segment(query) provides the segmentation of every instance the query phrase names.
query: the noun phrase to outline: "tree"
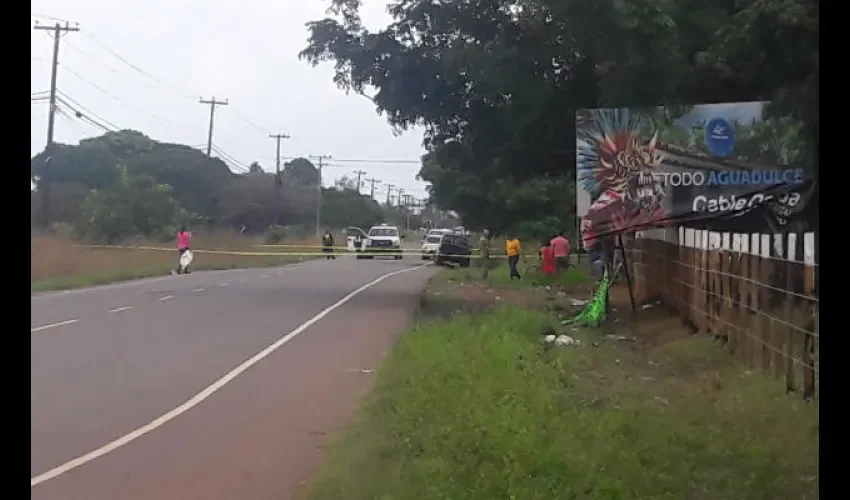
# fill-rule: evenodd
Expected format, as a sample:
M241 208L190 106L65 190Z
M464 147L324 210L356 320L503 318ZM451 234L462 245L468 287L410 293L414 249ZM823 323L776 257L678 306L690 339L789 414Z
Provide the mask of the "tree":
M334 181L335 188L339 190L348 190L358 192L357 179L344 175L338 179Z
M285 164L282 174L283 182L295 186L317 186L319 182L319 174L318 170L308 159L302 158L297 158Z
M423 124L427 150L419 176L433 185L432 195L440 206L457 209L470 227L489 227L498 232L528 219L556 216L565 230L574 227L573 214L562 205L573 203L575 112L579 108L781 99L788 82L816 78L816 30L811 30L814 0L779 0L732 2L721 0L668 2L660 0L615 1L611 0L491 0L486 2L399 0L389 7L394 22L380 32L367 31L359 18L359 0L334 0L330 12L332 17L309 23L310 40L301 56L314 65L324 61L334 61L336 84L345 90L367 95L397 131ZM804 36L806 41L791 65L784 61L770 34L771 22L780 24L786 44L794 44L792 36ZM801 64L813 55L815 64ZM759 25L756 31L748 30L756 21Z
M169 185L158 184L150 177L129 175L126 168L121 168L117 182L106 189L92 190L83 202L82 216L77 225L78 232L93 240L114 243L128 237L138 235L160 237L171 234L181 222L186 221L190 216L172 196L172 190Z
M347 189L323 189L322 200L322 221L325 226L341 228L352 226L367 228L372 225L381 222L383 215L380 205L371 197L362 195L353 190Z
M254 174L261 174L265 172L258 162L254 161L256 162L252 162L249 166L249 173Z

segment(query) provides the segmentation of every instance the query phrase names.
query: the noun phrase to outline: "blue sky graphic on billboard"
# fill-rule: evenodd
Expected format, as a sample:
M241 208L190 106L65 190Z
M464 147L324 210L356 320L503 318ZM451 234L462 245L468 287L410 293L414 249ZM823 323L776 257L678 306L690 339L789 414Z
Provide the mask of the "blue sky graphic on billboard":
M611 108L579 110L576 115L577 192L577 214L581 219L584 242L587 247L595 245L597 237L655 227L710 223L719 230L736 223L736 230L779 231L804 209L814 189L814 169L804 160L805 142L799 133L800 124L784 117L769 116L766 101L702 105L641 108Z

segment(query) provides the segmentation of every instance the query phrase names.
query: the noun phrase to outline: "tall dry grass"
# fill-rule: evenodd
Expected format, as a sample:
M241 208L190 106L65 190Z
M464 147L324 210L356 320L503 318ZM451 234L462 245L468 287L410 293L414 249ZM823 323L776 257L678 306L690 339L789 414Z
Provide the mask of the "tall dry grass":
M176 265L178 255L174 243L138 240L124 243L129 246L149 246L169 249L164 251L118 248L89 248L82 246L80 242L58 235L31 233L31 283L34 289L67 288L166 273ZM255 246L263 243L262 238L246 237L237 233L225 232L195 233L192 243L193 250L227 250L239 252L258 252L281 253ZM194 268L199 269L223 269L227 268L269 266L299 260L298 257L274 255L252 256L197 253ZM318 244L318 239L287 240L287 244L305 245L301 252L315 251L311 247Z

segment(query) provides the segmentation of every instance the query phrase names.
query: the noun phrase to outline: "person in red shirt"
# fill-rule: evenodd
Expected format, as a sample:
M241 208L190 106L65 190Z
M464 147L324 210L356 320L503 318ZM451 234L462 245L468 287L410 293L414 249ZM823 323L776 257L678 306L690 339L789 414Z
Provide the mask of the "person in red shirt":
M546 275L553 275L556 271L556 267L555 260L554 251L551 244L544 244L540 250L540 254L542 262L542 272Z
M177 242L179 257L182 257L184 253L190 249L191 231L190 233L184 225L177 234ZM178 265L176 271L177 274L184 273L189 274L189 268L183 269L178 259Z
M564 235L563 231L550 240L550 246L553 250L557 271L559 274L569 267L569 253L570 247L568 239Z

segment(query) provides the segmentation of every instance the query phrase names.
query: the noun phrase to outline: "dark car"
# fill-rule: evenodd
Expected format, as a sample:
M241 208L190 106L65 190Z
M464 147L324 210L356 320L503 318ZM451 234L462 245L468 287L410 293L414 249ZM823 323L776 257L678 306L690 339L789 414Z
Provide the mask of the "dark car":
M442 237L435 259L435 264L442 265L449 263L457 264L461 267L469 267L471 256L471 250L468 238L462 234L447 234Z

